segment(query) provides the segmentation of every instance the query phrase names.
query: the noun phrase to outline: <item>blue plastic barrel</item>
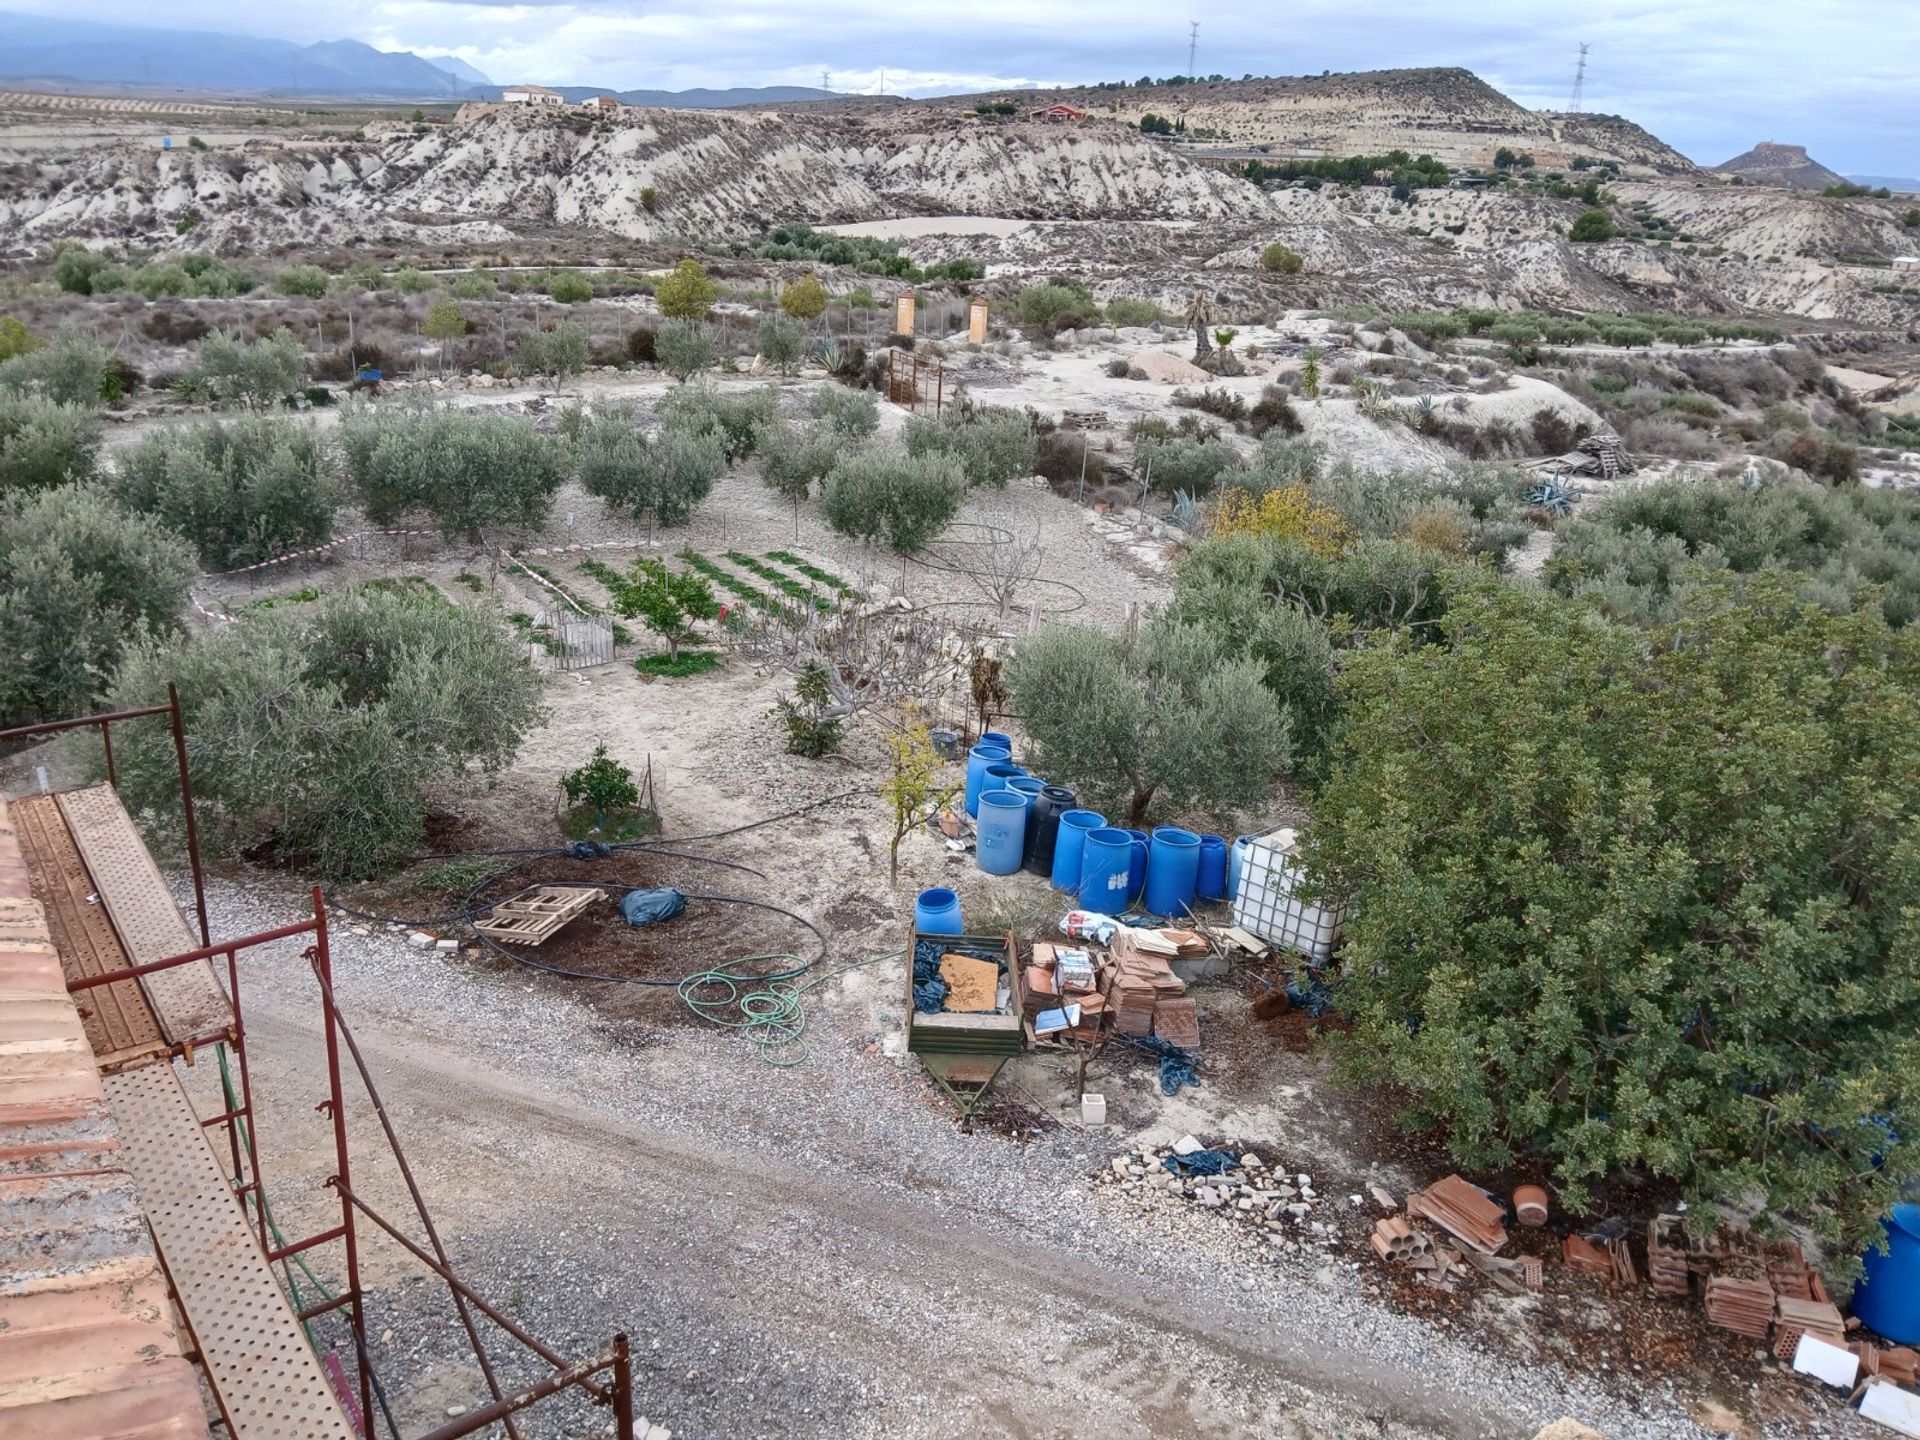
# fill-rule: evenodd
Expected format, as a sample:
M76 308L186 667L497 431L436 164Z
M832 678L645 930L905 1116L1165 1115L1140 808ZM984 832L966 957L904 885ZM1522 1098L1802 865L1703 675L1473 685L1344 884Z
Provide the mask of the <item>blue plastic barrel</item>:
M1194 898L1200 854L1200 836L1177 827L1161 826L1151 832L1145 890L1145 906L1152 914L1168 917L1183 917Z
M1227 844L1222 836L1208 834L1200 836L1200 848L1195 893L1200 900L1217 902L1225 898L1227 891Z
M1077 893L1080 883L1084 840L1087 832L1106 826L1106 818L1095 811L1074 809L1060 815L1050 881L1055 889Z
M915 905L915 929L923 933L960 935L965 933L960 902L956 893L951 889L942 887L924 889L917 897Z
M1081 877L1078 894L1080 908L1098 913L1116 915L1125 908L1133 841L1128 831L1109 827L1099 827L1084 831Z
M1863 1256L1865 1276L1852 1295L1853 1312L1879 1336L1900 1345L1920 1345L1920 1203L1897 1204L1884 1224L1888 1248L1884 1255L1872 1247Z
M965 807L968 814L974 817L978 812L978 797L983 785L987 768L992 764L1010 762L1010 752L1005 747L982 744L975 745L969 752L966 775Z
M1027 773L1024 768L1009 761L1000 761L988 765L985 770L981 789L982 794L1005 788L1009 780L1022 776Z
M1227 871L1227 897L1231 900L1237 897L1246 849L1258 837L1253 835L1241 835L1235 839L1230 848Z
M1126 902L1129 907L1136 904L1143 894L1147 869L1150 838L1145 830L1127 828L1125 832L1130 838L1133 845Z
M981 794L976 841L977 860L980 869L993 875L1011 875L1020 868L1024 846L1027 799L1022 793L1001 788Z
M979 737L978 744L1003 747L1011 754L1013 747L1013 742L1011 736L1002 732L985 732Z

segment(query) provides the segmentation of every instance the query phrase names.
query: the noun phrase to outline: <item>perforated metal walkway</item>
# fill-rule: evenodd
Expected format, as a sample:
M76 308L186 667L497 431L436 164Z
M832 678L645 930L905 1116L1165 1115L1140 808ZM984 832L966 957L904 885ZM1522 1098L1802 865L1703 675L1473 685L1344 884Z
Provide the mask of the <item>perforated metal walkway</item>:
M124 1138L124 1154L165 1266L232 1434L242 1440L356 1440L326 1378L265 1259L170 1063L157 1063L102 1077L108 1103Z
M201 943L187 927L159 871L116 793L108 786L98 785L59 794L57 804L125 953L135 966L199 949ZM232 1024L231 1006L210 965L204 960L139 977L141 986L167 1040L177 1045L229 1029Z

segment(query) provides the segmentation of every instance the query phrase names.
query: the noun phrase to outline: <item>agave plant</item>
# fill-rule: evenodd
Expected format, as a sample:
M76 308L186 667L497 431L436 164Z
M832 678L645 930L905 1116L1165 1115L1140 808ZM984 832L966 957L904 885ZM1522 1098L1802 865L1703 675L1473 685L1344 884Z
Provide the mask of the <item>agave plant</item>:
M1556 475L1538 481L1526 491L1523 498L1526 504L1535 508L1548 510L1559 516L1565 516L1570 512L1573 496Z
M1169 518L1173 524L1190 533L1197 533L1203 524L1200 504L1192 494L1185 490L1176 490Z

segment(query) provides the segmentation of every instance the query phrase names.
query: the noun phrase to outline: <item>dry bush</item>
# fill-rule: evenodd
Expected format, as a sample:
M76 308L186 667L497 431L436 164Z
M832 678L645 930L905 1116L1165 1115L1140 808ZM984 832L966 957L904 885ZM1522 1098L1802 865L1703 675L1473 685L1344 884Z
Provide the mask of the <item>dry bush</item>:
M1680 420L1663 416L1634 417L1624 429L1621 437L1631 451L1686 460L1708 460L1717 458L1721 453L1721 447L1712 437L1694 429Z

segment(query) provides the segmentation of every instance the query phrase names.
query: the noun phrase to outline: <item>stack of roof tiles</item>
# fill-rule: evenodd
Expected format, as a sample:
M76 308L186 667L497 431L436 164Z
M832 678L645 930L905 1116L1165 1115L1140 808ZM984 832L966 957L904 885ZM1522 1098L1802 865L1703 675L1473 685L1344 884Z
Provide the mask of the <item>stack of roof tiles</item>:
M1507 1241L1504 1209L1456 1173L1407 1198L1407 1211L1409 1215L1428 1219L1472 1248L1486 1254L1496 1253Z
M1766 1339L1774 1319L1775 1299L1772 1288L1765 1279L1743 1279L1728 1275L1713 1275L1706 1283L1704 1297L1706 1317L1710 1323L1750 1338Z

